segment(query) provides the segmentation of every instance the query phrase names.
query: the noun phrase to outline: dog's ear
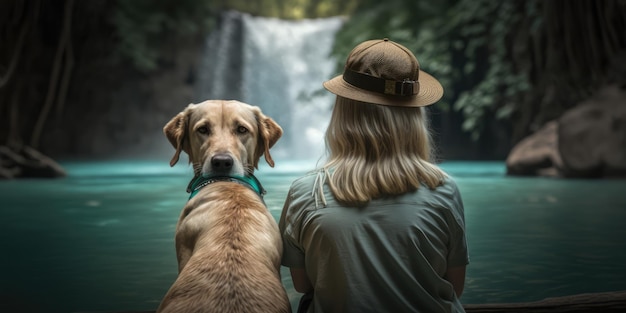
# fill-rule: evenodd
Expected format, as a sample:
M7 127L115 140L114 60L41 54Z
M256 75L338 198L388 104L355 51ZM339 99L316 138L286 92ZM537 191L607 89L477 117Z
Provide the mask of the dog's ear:
M258 127L258 131L259 135L257 147L254 156L254 167L258 169L258 163L261 156L264 155L267 163L272 167L274 167L274 162L270 154L269 150L278 140L282 136L283 132L282 128L272 119L266 116L259 109L255 111Z
M188 155L190 152L187 146L189 145L187 136L188 124L190 110L192 105L190 104L185 110L179 113L173 118L164 126L163 131L166 136L172 145L176 149L175 153L170 162L170 166L174 166L178 162L180 155L181 151L185 151Z

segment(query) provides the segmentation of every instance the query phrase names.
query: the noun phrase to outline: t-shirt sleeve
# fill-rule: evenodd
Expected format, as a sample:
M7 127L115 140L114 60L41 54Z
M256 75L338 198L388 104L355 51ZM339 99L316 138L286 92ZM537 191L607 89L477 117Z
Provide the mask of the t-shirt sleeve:
M450 209L452 214L451 219L448 223L450 228L450 237L448 251L448 267L454 267L467 265L469 262L469 255L466 234L464 210L464 206L460 192L456 184L451 180L452 188L453 188Z
M305 264L305 259L304 250L299 242L301 222L301 210L293 206L293 189L290 190L285 201L279 222L279 228L281 233L283 244L283 252L281 264L284 266L292 268L304 268Z

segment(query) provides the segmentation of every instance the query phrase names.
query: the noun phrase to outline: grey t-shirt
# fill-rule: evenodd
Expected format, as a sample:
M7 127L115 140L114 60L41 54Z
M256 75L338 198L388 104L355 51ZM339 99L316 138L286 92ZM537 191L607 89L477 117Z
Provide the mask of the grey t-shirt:
M451 178L447 178L444 184L433 191L424 185L415 191L398 196L373 200L363 207L343 207L336 202L324 180L324 172L318 171L306 175L293 182L288 194L279 223L284 245L282 264L287 267L305 269L314 287L314 298L308 312L465 312L450 283L443 278L448 267L462 266L470 263L465 234L464 207L457 186Z

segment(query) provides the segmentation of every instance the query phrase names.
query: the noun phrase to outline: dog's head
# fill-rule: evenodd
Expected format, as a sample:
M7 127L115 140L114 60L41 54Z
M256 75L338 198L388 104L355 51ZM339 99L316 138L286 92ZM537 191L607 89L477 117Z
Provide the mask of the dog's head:
M237 101L209 100L198 104L191 104L166 124L163 130L170 143L175 147L176 151L169 165L174 166L178 161L182 150L189 155L189 162L193 164L195 174L211 175L216 174L225 174L242 175L253 172L253 168L257 168L260 157L264 155L267 163L273 168L274 162L269 151L282 135L282 128L272 119L264 115L259 107L253 106Z

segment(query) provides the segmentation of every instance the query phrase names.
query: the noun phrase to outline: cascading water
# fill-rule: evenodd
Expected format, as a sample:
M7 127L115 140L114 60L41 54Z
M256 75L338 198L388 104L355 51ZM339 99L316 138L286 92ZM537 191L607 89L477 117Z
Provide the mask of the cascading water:
M223 13L218 29L208 36L198 82L197 101L208 99L234 99L261 107L264 113L277 121L284 128L284 135L273 150L272 154L275 158L304 159L319 158L323 153L323 133L327 125L334 99L333 95L323 89L322 82L330 78L335 70L336 60L330 56L335 34L343 23L340 17L311 20L289 21L272 18L256 17L233 11Z

